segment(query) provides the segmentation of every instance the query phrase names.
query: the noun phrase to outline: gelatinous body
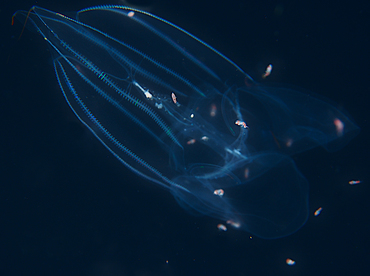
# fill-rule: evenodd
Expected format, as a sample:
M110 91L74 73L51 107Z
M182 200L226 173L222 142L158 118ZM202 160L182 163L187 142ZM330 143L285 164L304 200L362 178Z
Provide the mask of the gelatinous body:
M333 150L340 148L348 142L358 129L343 113L327 102L290 88L264 86L255 82L234 63L211 47L180 28L162 19L143 11L121 6L100 6L82 10L73 18L37 7L16 13L15 17L26 23L28 28L37 31L51 48L57 80L68 104L77 117L116 158L128 168L142 177L170 191L182 207L190 211L210 216L263 238L276 238L292 234L305 223L308 215L308 183L291 158L295 154L320 146ZM272 67L266 70L266 75L271 73Z

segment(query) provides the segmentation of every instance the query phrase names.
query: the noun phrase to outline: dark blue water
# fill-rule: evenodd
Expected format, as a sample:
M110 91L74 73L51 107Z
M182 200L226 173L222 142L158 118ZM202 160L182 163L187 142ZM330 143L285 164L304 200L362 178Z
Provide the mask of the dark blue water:
M194 217L185 212L167 191L160 189L128 171L86 130L70 111L58 87L49 50L41 37L26 30L17 41L23 27L18 23L11 27L11 16L17 9L27 9L36 4L45 8L63 13L99 4L123 4L118 1L20 1L3 6L0 12L1 31L1 94L0 109L1 131L0 240L1 251L0 266L1 275L345 275L365 275L369 268L369 172L369 128L368 41L365 27L369 22L369 8L349 1L343 3L315 1L300 3L293 1L232 1L189 1L182 3L171 1L141 1L139 7L178 25L208 43L231 59L258 82L288 84L304 88L330 100L337 108L346 110L361 129L361 133L341 151L329 153L320 148L294 156L294 161L310 183L310 215L305 226L293 235L278 240L263 240L231 228L224 232L218 231L216 226L220 221L206 217ZM260 77L269 63L275 65L271 75L264 80ZM362 184L350 186L348 180L361 179ZM295 260L295 266L289 266L284 262L288 258ZM319 207L324 208L317 218L312 214Z

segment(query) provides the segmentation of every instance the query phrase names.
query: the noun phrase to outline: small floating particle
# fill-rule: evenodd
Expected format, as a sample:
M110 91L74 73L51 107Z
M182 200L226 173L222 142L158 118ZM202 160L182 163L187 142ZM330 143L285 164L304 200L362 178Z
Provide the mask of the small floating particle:
M322 207L320 207L314 212L314 216L318 216L321 212L322 211Z
M210 115L211 117L215 117L217 114L217 106L214 104L212 104L211 107Z
M224 190L222 189L218 189L214 191L214 195L217 195L221 197L224 195Z
M174 92L173 93L172 91L171 96L173 103L177 104L177 98Z
M195 143L196 141L196 139L189 139L191 140L187 141L187 145L191 145Z
M286 259L286 264L290 266L294 265L295 263L295 261L289 258Z
M266 78L267 77L271 74L273 66L271 65L273 64L269 64L266 69L264 75L263 73L262 78Z
M249 168L246 168L244 171L244 176L247 180L249 177Z
M229 220L228 219L227 224L229 224L235 228L240 228L240 223L238 222L232 221L234 220Z
M285 145L287 146L285 147L289 147L288 148L292 146L293 142L293 140L291 139L289 139L287 140Z
M353 180L349 181L349 183L350 185L354 185L362 183L362 181L360 180Z
M334 120L334 124L336 128L336 132L338 137L339 137L343 136L344 130L344 125L342 121L340 119L336 118Z
M227 231L227 227L226 226L222 224L218 224L217 227L220 231Z
M202 139L200 140L204 141L208 141L210 139L206 136L204 136L200 138Z
M248 128L247 124L245 122L238 120L236 120L235 123L236 125L241 126L245 128Z

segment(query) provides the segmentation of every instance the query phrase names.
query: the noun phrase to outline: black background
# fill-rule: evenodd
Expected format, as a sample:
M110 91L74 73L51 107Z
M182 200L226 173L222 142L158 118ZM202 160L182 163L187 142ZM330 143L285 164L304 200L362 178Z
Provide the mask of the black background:
M35 1L26 0L3 2L0 12L1 27L0 54L1 73L0 116L1 129L0 142L0 275L291 275L368 275L370 270L369 233L369 115L369 7L366 1L194 1L137 1L138 7L173 22L208 43L227 56L258 81L268 63L274 64L273 73L266 81L296 85L313 91L336 102L338 107L347 110L361 129L361 134L340 152L328 153L319 148L293 157L299 168L310 182L310 216L306 225L296 233L286 238L271 240L251 239L247 233L231 229L226 232L219 232L216 227L218 221L207 217L192 217L180 207L169 193L129 172L78 122L65 102L56 81L48 48L42 38L26 30L18 41L22 27L19 22L11 26L11 16L18 9L28 9L35 4L61 13L101 4L126 4L120 1L95 1L75 0ZM353 186L347 185L350 179L362 179L362 184ZM293 258L297 263L292 267L285 264L285 258ZM324 209L317 218L312 214L320 205Z

